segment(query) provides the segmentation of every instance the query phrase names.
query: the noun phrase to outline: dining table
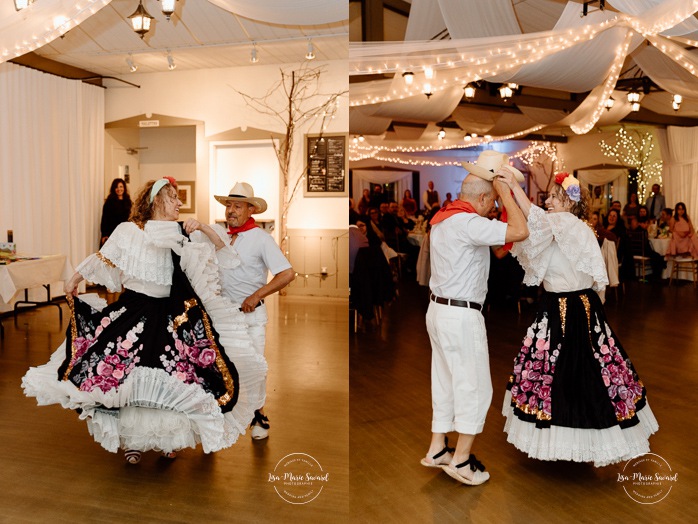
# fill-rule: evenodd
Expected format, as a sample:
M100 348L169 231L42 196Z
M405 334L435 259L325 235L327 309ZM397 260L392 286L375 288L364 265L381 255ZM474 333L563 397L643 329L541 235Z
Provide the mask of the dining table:
M58 307L59 315L62 321L62 310L59 303L52 302L51 285L56 282L69 280L73 274L73 268L66 255L62 254L35 256L18 256L11 259L5 258L0 265L0 311L7 310L10 305L15 317L19 311L27 307L36 307L46 305L52 305ZM42 287L46 290L46 300L31 299L29 295L31 289Z

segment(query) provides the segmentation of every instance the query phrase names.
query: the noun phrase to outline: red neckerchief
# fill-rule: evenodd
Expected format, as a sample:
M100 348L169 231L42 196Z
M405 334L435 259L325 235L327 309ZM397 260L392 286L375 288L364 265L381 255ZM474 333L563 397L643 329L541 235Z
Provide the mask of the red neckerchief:
M232 236L240 233L246 231L250 230L256 227L259 227L255 222L254 218L250 217L242 226L236 227L229 227L228 233Z
M439 210L429 222L432 226L454 215L462 212L473 213L478 213L470 203L457 199Z
M474 207L469 203L457 199L443 208L440 209L434 216L430 222L432 226L458 213L464 212L477 213ZM507 216L506 209L502 207L502 212L499 220L505 223L507 222ZM508 251L513 247L513 243L509 242L503 246L504 251Z

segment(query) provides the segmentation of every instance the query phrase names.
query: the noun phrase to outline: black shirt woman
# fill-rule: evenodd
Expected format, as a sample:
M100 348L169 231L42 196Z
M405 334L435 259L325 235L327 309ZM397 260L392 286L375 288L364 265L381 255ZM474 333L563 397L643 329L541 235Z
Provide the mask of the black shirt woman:
M130 196L124 180L120 178L115 178L112 182L109 193L103 206L100 229L101 233L100 243L100 247L105 243L108 238L120 223L128 221L131 210L132 204Z

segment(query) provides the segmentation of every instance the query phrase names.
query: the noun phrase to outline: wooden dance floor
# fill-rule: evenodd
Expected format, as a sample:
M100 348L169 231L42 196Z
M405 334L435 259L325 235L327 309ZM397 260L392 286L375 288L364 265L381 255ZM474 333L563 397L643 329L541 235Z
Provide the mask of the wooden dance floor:
M6 335L0 346L0 522L17 523L71 522L215 523L232 522L490 523L587 522L694 522L698 500L697 445L698 424L692 410L698 384L698 291L684 281L680 285L630 284L617 300L612 294L607 303L608 316L648 389L648 398L661 427L651 439L651 451L665 459L679 476L666 498L654 504L639 504L628 497L618 479L623 463L599 469L587 464L533 461L506 442L500 408L511 362L535 309L525 304L519 317L515 305L492 308L487 314L494 396L484 431L476 441L474 450L493 477L480 487L464 487L442 472L419 465L430 438L430 349L424 323L427 290L412 283L402 283L398 300L385 308L379 329L349 335L346 301L290 297L274 298L269 302L268 353L270 367L268 413L273 426L268 441L252 442L246 434L233 448L206 456L200 449L184 451L172 462L150 453L136 467L125 464L122 455L108 453L94 442L75 414L55 406L39 407L21 394L20 379L28 367L45 362L64 338L65 318L61 327L55 308L42 308L3 319ZM330 478L315 501L295 506L280 499L268 477L278 462L289 453L306 453L317 459Z
M6 334L0 344L0 521L4 523L187 523L326 522L348 513L348 325L347 300L274 296L267 301L270 317L267 333L267 353L269 369L267 412L272 426L268 440L252 441L248 431L233 447L207 456L199 449L182 451L173 462L151 452L144 455L140 465L126 465L122 454L109 453L96 444L76 414L56 406L37 407L35 399L23 397L20 383L28 367L45 363L64 338L68 314L65 305L62 326L55 307L22 312L15 325L11 316L2 319ZM317 498L305 504L289 504L278 495L269 477L279 461L291 453L304 453L312 456L329 475Z
M424 320L427 304L427 290L413 283L401 285L399 298L384 310L382 325L375 331L350 335L350 419L351 423L350 506L354 522L477 523L660 522L696 522L698 503L698 425L694 409L698 386L698 291L688 282L670 287L660 284L628 284L617 301L612 292L606 305L609 320L647 387L649 402L661 428L650 440L651 452L661 455L679 475L667 497L655 504L639 504L627 496L618 478L625 463L595 469L592 465L564 462L543 462L530 459L506 441L501 410L505 387L515 354L535 311L532 306L523 305L520 317L515 306L493 308L486 314L494 395L483 433L476 439L473 451L491 474L491 480L479 487L463 486L439 470L422 467L419 462L429 446L431 414L430 383L430 347Z

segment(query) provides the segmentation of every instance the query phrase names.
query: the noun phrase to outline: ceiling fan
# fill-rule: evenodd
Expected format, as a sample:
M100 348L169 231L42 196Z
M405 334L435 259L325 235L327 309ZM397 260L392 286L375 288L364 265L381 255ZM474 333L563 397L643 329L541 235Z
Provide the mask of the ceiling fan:
M136 155L141 150L146 150L149 148L146 146L142 147L136 147L118 148L125 151L129 155Z

